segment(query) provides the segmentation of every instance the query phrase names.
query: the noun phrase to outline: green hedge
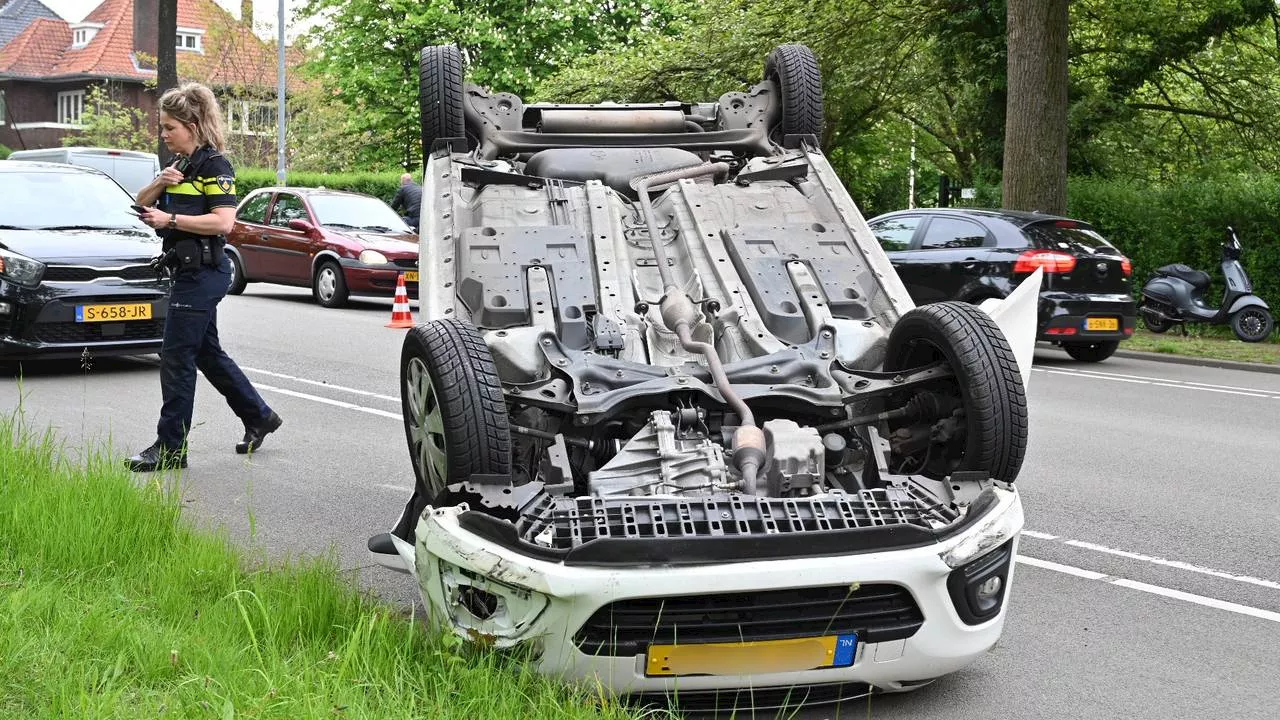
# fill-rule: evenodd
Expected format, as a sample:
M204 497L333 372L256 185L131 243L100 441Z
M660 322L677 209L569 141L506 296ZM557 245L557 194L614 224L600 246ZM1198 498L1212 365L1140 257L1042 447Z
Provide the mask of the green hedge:
M1245 249L1243 261L1258 294L1271 305L1280 304L1280 176L1256 175L1244 177L1219 177L1166 184L1072 178L1069 184L1069 216L1090 222L1134 261L1135 293L1143 286L1153 268L1178 261L1209 273L1214 280L1209 298L1212 303L1221 297L1220 248L1227 226L1233 226Z
M299 172L289 172L286 177L286 183L291 186L308 187L325 187L331 189L358 192L378 197L389 203L399 188L399 173L352 173L330 174ZM241 197L253 189L278 185L275 170L254 168L237 169L237 192Z

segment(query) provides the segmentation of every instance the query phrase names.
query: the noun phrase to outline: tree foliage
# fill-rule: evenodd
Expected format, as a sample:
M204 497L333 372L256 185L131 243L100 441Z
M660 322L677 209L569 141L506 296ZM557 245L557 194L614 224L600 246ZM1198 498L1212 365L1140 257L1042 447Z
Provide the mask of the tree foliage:
M308 38L315 56L309 70L350 110L346 125L353 136L373 140L360 146L359 162L366 167L397 165L414 168L420 161L417 97L418 51L426 45L455 44L462 50L471 82L517 93L528 93L540 80L577 58L608 48L623 48L647 35L664 32L672 17L667 0L555 0L535 3L511 0L493 0L483 3L452 0L308 0L303 14L327 18Z
M155 150L156 134L153 130L151 120L140 107L124 104L118 97L118 88L109 83L91 85L86 93L79 131L63 137L64 146L104 147L151 152Z

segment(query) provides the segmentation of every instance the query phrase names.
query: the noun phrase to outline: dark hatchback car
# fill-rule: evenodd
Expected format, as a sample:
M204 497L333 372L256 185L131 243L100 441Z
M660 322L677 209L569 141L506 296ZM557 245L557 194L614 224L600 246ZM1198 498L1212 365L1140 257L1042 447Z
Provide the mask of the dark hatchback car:
M161 250L160 239L129 210L133 197L101 171L71 165L0 160L0 362L32 356L67 357L154 353L160 348L168 302L168 282L159 279L148 263Z
M311 288L316 301L324 307L342 307L350 295L394 296L398 276L404 273L407 293L416 298L418 278L418 237L383 200L363 194L315 188L274 187L258 189L248 194L238 206L234 228L228 238L227 251L234 265L231 294L240 294L247 283L260 281Z
M1137 323L1136 304L1131 293L1131 261L1087 223L1063 217L1005 210L961 209L918 209L893 212L870 219L870 226L916 304L953 300L978 303L988 298L1003 298L1039 267L1044 271L1040 294L1038 339L1060 345L1072 358L1095 363L1112 356L1121 341L1131 336Z

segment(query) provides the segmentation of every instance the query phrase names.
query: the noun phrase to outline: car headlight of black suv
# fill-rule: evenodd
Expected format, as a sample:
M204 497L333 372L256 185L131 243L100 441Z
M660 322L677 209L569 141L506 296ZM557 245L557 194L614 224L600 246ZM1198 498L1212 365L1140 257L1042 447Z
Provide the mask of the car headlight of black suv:
M25 287L37 287L40 283L46 267L44 263L38 261L5 249L0 248L0 277Z

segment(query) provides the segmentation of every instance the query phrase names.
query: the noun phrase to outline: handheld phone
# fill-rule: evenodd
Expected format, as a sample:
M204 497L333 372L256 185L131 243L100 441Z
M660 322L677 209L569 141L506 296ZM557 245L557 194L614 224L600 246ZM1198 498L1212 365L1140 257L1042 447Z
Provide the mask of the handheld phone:
M129 207L136 213L140 214L146 212L146 208L137 204L133 204Z

